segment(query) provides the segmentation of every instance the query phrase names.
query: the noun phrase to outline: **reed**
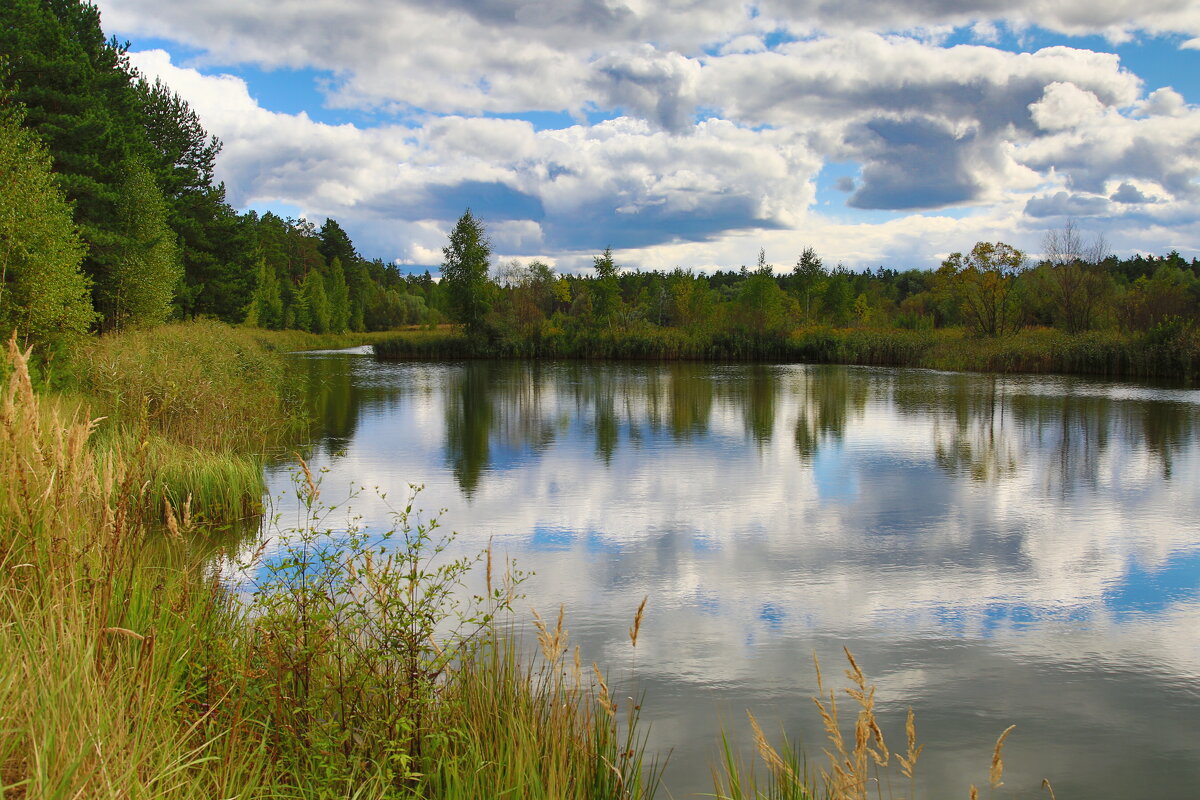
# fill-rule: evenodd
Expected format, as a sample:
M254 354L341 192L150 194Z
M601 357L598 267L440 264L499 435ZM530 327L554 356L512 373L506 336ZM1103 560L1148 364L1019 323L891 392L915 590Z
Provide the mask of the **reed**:
M199 321L103 336L80 348L73 359L80 389L97 415L106 417L106 430L149 431L176 443L215 452L263 453L303 423L299 404L288 389L283 364L277 356L265 352L247 332L214 322Z
M1000 337L976 337L961 329L924 329L811 326L796 329L785 336L754 336L732 329L692 332L640 323L624 329L559 331L536 339L515 337L476 341L451 331L418 331L399 333L375 342L374 351L379 358L428 360L472 358L537 358L744 361L830 363L1009 373L1087 374L1114 377L1179 379L1189 382L1200 380L1200 327L1180 320L1166 321L1147 333L1124 333L1113 330L1071 334L1047 328L1029 328Z
M808 767L800 750L785 739L781 748L772 746L753 715L748 713L755 749L766 770L766 778L760 778L754 764L738 756L726 733L722 733L722 759L713 771L715 797L719 800L865 800L872 797L900 800L916 798L915 769L924 747L917 739L914 712L909 707L905 725L905 748L902 754L889 749L877 716L875 701L876 687L868 679L851 651L845 647L847 685L843 689L826 688L818 659L813 655L818 694L813 700L825 731L826 743L823 752L828 762L814 774ZM1015 726L1009 726L999 737L993 750L989 774L989 785L993 791L1003 785L1003 747ZM850 736L846 732L839 700L843 695L853 701L854 718ZM897 794L897 783L892 780L893 764L899 767L900 775L908 781L908 795ZM971 784L967 793L972 800L978 797L978 788ZM1043 781L1043 788L1049 788L1049 781Z

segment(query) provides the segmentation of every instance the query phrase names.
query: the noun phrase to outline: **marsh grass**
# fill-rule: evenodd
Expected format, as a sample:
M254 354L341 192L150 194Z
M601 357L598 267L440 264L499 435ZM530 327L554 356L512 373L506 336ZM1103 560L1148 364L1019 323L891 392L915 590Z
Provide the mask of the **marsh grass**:
M513 580L488 574L487 594L457 611L455 586L475 560L448 559L434 525L399 516L391 545L356 533L339 540L322 527L318 480L304 468L297 487L312 514L258 578L248 602L201 558L189 540L199 533L189 505L164 501L160 526L142 478L150 446L111 439L94 448L97 423L72 403L35 394L24 355L10 345L0 405L0 642L0 796L7 798L472 798L502 796L537 798L641 798L653 795L653 771L644 768L634 705L619 719L615 702L578 676L568 684L560 661L530 666L493 615L515 596ZM248 560L265 559L266 541Z
M619 331L588 331L569 337L558 335L532 342L522 340L472 341L453 331L405 331L374 342L376 356L391 359L550 358L743 361L830 363L982 372L1084 374L1114 377L1200 380L1200 326L1180 320L1168 320L1145 334L1098 331L1071 334L1047 328L1028 328L1005 336L985 337L971 335L962 329L923 329L811 326L797 328L785 336L752 337L734 331L694 332L648 326Z
M197 321L103 336L80 348L73 361L80 389L96 415L106 418L100 436L109 432L156 433L172 443L218 453L264 453L304 424L297 399L289 390L282 360L261 348L249 332L215 322Z
M252 327L238 329L262 349L269 352L286 353L313 350L327 350L348 348L371 344L396 336L396 331L355 332L318 334L297 330L285 330L275 331Z

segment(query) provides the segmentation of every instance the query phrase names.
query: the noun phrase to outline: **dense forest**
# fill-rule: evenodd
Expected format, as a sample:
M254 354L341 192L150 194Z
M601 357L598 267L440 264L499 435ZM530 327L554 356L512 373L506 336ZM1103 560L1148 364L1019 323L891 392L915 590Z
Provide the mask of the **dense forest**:
M97 7L77 0L15 0L0 5L0 194L0 329L19 329L26 341L46 344L90 330L106 331L200 317L272 328L294 328L321 333L386 329L427 318L423 294L410 294L395 266L362 258L339 223L330 218L319 228L307 221L234 210L225 200L225 187L214 179L214 164L221 146L182 97L160 82L149 82L130 66L126 45L104 37Z
M961 328L990 338L1035 325L1075 334L1098 330L1163 337L1193 336L1200 296L1200 262L1178 255L1120 258L1107 253L1101 240L1088 240L1070 223L1046 234L1041 262L1001 242L980 244L937 265L856 271L828 265L810 248L785 267L773 266L761 250L755 265L704 274L681 270L623 270L609 249L594 257L594 275L560 275L540 259L494 264L483 221L466 212L452 233L439 274L403 274L394 264L363 258L339 223L330 217L319 227L308 221L233 209L213 171L221 145L182 98L159 81L151 83L130 66L126 45L105 37L96 6L77 0L14 0L0 8L0 266L0 329L19 329L26 341L48 344L69 335L151 325L171 319L208 318L269 328L329 332L388 330L406 325L459 322L479 353L589 355L620 353L770 356L798 328L817 326L879 330Z

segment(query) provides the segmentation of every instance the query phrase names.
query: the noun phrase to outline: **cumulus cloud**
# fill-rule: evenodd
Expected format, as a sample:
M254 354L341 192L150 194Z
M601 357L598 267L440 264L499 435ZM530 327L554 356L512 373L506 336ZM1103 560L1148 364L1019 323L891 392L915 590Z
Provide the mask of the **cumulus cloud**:
M134 64L146 74L160 76L184 95L226 145L219 161L219 175L231 188L230 201L240 205L283 200L298 203L308 215L358 218L366 226L435 220L448 226L468 205L487 220L519 222L501 239L517 253L539 246L573 250L601 247L620 238L622 246L655 244L676 239L704 239L732 229L778 226L801 215L813 199L812 181L822 161L787 131L747 129L722 120L706 120L677 135L637 119L621 118L596 125L538 132L525 121L455 117L436 118L420 128L393 126L366 129L317 123L305 116L270 112L255 104L242 80L228 76L208 76L172 65L164 51L134 53ZM406 230L428 249L423 231Z
M400 112L395 124L367 128L320 124L304 114L276 114L256 104L244 81L172 65L164 53L135 53L135 63L180 90L227 145L218 166L236 204L289 202L313 216L336 215L366 248L420 264L466 204L505 229L503 246L515 255L544 255L565 263L610 243L638 261L700 266L757 238L802 246L815 230L859 237L839 249L850 263L890 247L906 258L905 231L945 230L982 239L992 220L1005 220L1013 237L1066 207L1099 218L1127 218L1133 206L1153 206L1159 223L1183 220L1184 241L1194 241L1200 131L1200 112L1170 87L1148 93L1114 54L1060 46L1019 54L983 45L942 46L946 26L972 26L978 42L1032 20L1053 30L1101 32L1117 38L1132 32L1200 32L1199 12L1172 0L1153 0L1134 11L1122 3L973 2L829 3L766 0L756 10L715 0L677 0L655 4L571 0L550 6L525 0L456 0L440 6L402 2L380 7L362 0L265 9L250 0L148 7L148 0L104 0L105 23L123 33L160 35L203 48L190 65L216 73L221 63L318 69L330 76L328 104ZM903 225L870 227L870 236L815 212L815 178L826 161L857 163L860 175L836 182L848 209L889 212L960 209L953 217L903 215ZM535 110L570 111L577 122L557 130L539 130L523 120L483 116L486 111L517 115ZM938 235L913 247L933 259ZM593 110L615 119L587 125Z

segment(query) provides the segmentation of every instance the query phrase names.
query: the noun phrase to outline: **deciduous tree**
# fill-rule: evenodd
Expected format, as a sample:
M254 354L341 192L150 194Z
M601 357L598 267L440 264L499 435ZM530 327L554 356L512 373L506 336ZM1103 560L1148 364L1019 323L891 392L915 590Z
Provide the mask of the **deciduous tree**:
M4 108L0 96L0 336L7 338L15 329L24 344L52 345L58 340L84 334L95 319L89 292L90 282L79 270L85 248L74 226L70 208L52 175L49 155L33 133L21 128L19 115Z
M965 322L977 332L990 336L995 336L1010 332L1018 326L1019 319L1016 289L1016 278L1025 268L1025 257L1023 252L1003 242L978 242L969 254L954 253L944 261L937 273L940 288L957 302Z

